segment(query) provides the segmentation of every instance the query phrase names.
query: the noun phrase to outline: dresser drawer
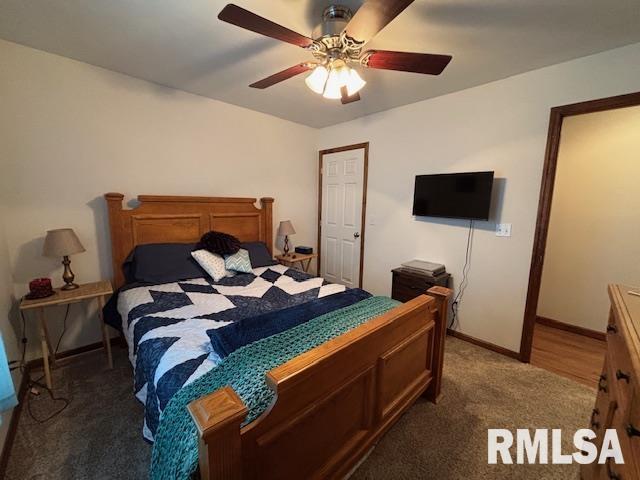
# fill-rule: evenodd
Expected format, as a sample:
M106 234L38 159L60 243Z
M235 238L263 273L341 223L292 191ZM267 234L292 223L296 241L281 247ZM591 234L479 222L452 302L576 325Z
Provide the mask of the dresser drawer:
M609 361L605 357L605 363L602 374L598 386L598 392L595 405L591 415L590 428L597 434L596 444L599 448L601 444L605 430L610 427L613 421L613 417L616 409L616 402L612 397L608 379L610 375Z
M629 463L634 462L635 476L628 477L636 479L640 477L640 437L635 436L629 438L628 441L630 445L630 456L627 458L625 455L625 462ZM624 454L624 446L623 448L623 456Z
M603 478L619 478L619 480L633 480L638 479L640 474L638 462L640 451L640 437L629 435L628 430L629 424L627 414L619 409L616 409L611 427L616 429L624 461L624 464L615 464L611 459L603 470Z
M420 290L424 291L434 284L433 282L427 282L427 280L423 278L418 277L399 274L395 273L394 276L394 284L400 287L405 288L411 290Z
M637 478L634 471L626 462L626 455L625 457L625 464L616 464L612 459L608 458L606 464L599 466L597 480L636 480Z
M392 289L392 298L399 301L406 302L411 300L423 294L425 294L427 289L412 289L401 286L394 285Z
M609 371L609 383L619 410L626 415L630 412L630 399L632 398L634 389L638 388L638 380L634 372L628 348L624 339L617 326L615 329L609 328L607 335L607 355L610 366Z
M392 298L405 302L426 293L428 289L434 286L448 286L450 274L445 274L435 277L425 277L411 273L408 273L400 269L392 270L393 275L392 280Z

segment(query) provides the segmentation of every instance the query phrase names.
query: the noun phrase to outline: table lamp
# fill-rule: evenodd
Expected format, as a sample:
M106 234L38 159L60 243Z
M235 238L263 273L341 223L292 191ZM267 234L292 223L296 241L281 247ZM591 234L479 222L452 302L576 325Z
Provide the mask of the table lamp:
M61 290L70 290L78 288L78 284L72 283L75 277L70 267L70 255L84 252L85 250L72 228L65 228L47 231L43 248L43 256L63 258L64 272L62 277L65 283Z
M285 256L288 255L289 249L289 241L288 236L296 233L294 228L290 220L285 221L281 221L279 225L278 232L278 236L284 236L284 252Z

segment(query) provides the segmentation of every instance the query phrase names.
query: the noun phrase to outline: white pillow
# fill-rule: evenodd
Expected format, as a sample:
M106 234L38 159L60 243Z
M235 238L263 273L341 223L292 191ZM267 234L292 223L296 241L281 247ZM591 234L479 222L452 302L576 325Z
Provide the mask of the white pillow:
M203 249L192 251L191 255L206 272L217 282L229 274L225 267L225 261L223 257Z

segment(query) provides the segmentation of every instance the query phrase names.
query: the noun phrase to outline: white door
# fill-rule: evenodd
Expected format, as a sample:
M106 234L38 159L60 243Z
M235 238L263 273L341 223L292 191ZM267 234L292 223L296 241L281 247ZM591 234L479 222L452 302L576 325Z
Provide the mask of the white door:
M362 241L362 218L365 166L365 148L360 148L322 155L322 189L321 232L321 274L327 281L343 284L349 287L358 287L360 283L360 268Z

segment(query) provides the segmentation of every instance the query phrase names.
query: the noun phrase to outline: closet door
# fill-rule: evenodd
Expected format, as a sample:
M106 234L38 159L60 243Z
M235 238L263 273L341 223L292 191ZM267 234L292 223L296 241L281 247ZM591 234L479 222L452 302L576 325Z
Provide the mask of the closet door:
M321 174L322 178L322 197L320 218L321 268L321 276L331 282L343 284L349 287L360 287L361 264L363 241L362 223L365 200L366 151L365 147L322 154Z

